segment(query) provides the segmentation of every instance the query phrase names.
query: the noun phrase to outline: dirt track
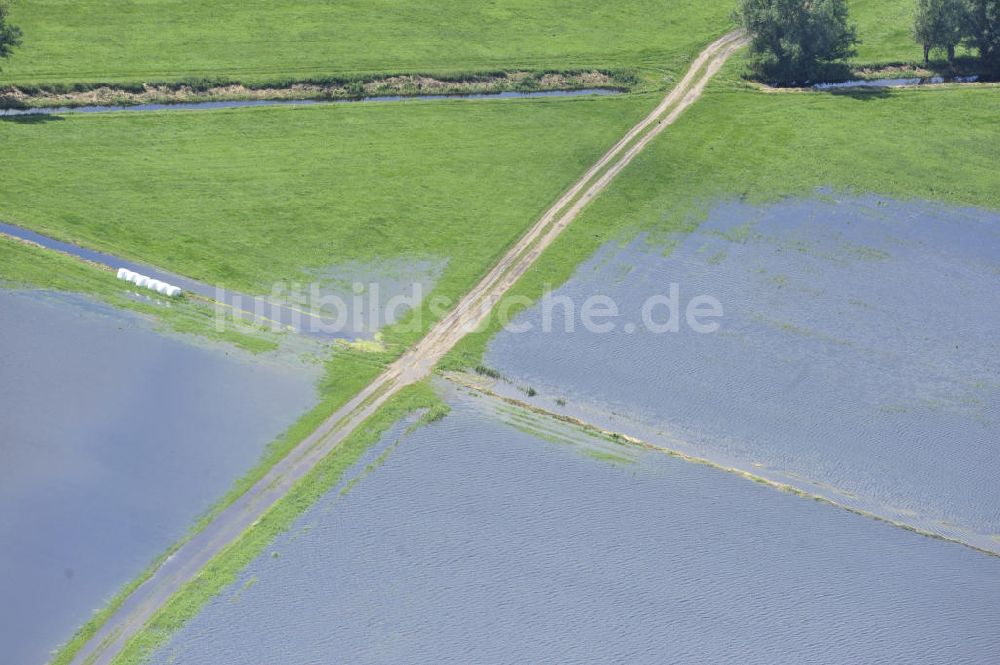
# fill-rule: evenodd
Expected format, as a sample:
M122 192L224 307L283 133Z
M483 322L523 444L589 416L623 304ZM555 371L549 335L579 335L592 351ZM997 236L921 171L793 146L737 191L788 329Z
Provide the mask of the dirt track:
M646 146L700 97L706 85L733 53L745 44L739 33L729 33L706 48L692 64L687 74L650 115L633 128L551 207L468 294L425 337L388 368L352 400L337 411L254 486L181 547L146 582L133 592L116 612L78 652L72 662L76 665L110 664L127 643L171 596L261 517L303 477L389 399L403 388L427 377L444 355L488 316L492 308L591 200L601 193Z

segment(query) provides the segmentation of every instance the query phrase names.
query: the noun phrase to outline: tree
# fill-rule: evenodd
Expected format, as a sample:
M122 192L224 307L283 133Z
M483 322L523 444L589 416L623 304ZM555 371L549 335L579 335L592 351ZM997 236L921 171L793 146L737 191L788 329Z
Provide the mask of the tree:
M1000 0L969 0L969 19L968 23L969 43L979 50L981 60L986 68L994 72L1000 71Z
M936 48L945 49L950 63L954 61L956 47L965 37L969 19L968 5L967 0L919 0L914 25L914 35L917 42L923 46L925 64L929 62L931 50Z
M742 0L735 17L751 38L751 50L757 68L765 75L782 80L805 80L816 76L825 65L855 54L854 46L858 43L856 28L848 23L848 8L846 0Z
M19 27L7 24L7 18L9 10L9 3L5 1L0 0L0 58L6 58L12 53L13 48L21 44L21 38L22 34Z

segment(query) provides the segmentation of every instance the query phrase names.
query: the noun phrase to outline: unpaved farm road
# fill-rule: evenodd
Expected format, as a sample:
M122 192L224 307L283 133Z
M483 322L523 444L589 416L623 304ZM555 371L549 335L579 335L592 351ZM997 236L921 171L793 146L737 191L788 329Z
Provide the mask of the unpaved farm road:
M398 391L429 376L435 366L455 344L484 321L495 304L535 262L539 256L579 214L646 146L700 97L708 83L733 53L746 43L739 33L730 33L708 46L693 63L685 76L648 117L635 126L553 205L468 294L425 337L390 366L351 401L337 411L244 494L183 545L123 602L106 623L82 646L71 662L75 665L110 665L127 643L184 584L195 578L206 564L250 528L303 477Z

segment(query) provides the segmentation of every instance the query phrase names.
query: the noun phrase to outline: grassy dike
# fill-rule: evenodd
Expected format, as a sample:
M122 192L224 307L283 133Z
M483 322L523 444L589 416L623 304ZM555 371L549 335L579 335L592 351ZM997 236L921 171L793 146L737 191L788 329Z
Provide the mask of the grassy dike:
M739 81L742 65L732 62L701 100L630 165L613 185L572 224L509 294L535 301L549 288L556 288L572 276L577 267L606 242L627 242L643 231L669 249L677 235L694 229L715 202L736 199L762 205L788 196L813 196L820 187L848 194L872 193L898 198L919 198L959 205L1000 209L1000 189L997 185L996 156L1000 150L1000 125L995 121L1000 107L1000 87L899 90L877 94L765 93L749 89ZM495 319L487 330L467 336L443 362L444 369L459 370L479 366L488 342L500 329ZM513 314L525 306L513 306Z
M189 583L168 602L115 660L116 664L140 664L186 622L198 614L205 604L235 581L240 571L262 553L274 538L291 527L295 520L335 485L370 446L375 444L390 427L406 415L419 411L425 411L420 420L414 427L438 419L449 411L426 382L407 388L381 409L303 479L257 523L228 548L214 559ZM73 651L66 649L53 663L59 665L69 662Z

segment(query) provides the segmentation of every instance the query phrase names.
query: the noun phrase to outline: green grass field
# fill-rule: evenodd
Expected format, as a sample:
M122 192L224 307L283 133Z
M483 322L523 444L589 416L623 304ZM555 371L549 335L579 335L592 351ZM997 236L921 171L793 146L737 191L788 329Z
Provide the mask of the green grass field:
M453 74L500 70L643 69L655 82L663 72L675 72L708 41L728 30L736 0L622 0L612 3L577 0L520 0L420 2L413 0L339 0L335 3L277 0L252 6L232 0L183 3L176 0L95 0L84 3L61 0L18 0L11 19L25 30L25 44L0 71L0 83L33 84L168 82L189 79L236 80L249 83L276 82L364 74L403 73ZM917 61L922 54L909 37L914 0L851 0L851 8L863 41L859 62Z
M858 47L858 55L854 60L864 63L901 62L922 61L922 49L915 44L912 34L913 18L917 0L850 0L851 20L858 25L861 43Z
M861 64L922 63L922 48L915 43L913 35L913 23L917 0L849 0L852 21L858 25L861 42L858 47L858 54L854 61ZM966 53L965 47L960 47L958 51L960 55Z
M274 280L308 281L309 273L352 261L369 262L400 258L448 261L439 285L450 295L459 296L523 230L654 102L641 97L438 102L134 114L71 115L38 122L0 121L0 141L6 149L0 168L0 218L64 239L153 264L191 277L250 292L269 293Z
M946 88L894 91L886 94L764 93L741 89L734 83L739 66L735 61L701 101L658 139L573 223L510 294L539 298L545 285L557 286L572 275L576 267L607 241L627 241L640 232L648 232L653 241L667 241L671 234L692 229L716 202L741 198L753 203L771 202L787 196L810 196L819 188L858 193L873 193L900 198L918 198L1000 210L1000 193L996 167L1000 146L1000 124L996 120L1000 102L1000 88ZM496 326L482 333L468 336L445 361L446 368L462 369L479 365L486 343L497 330Z
M85 3L62 0L21 0L12 11L12 21L24 28L25 45L0 73L0 82L167 81L195 77L266 81L362 73L427 73L647 66L659 69L672 68L729 27L730 2L715 0L623 0L611 4L573 0L459 0L423 2L412 0L339 0L333 3L283 0L252 4L228 0L187 3L174 0L95 0Z

